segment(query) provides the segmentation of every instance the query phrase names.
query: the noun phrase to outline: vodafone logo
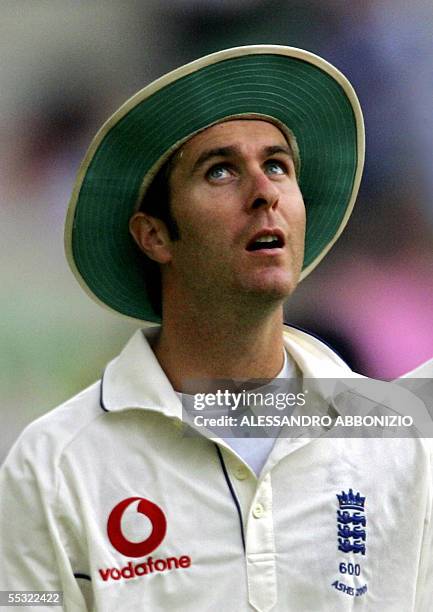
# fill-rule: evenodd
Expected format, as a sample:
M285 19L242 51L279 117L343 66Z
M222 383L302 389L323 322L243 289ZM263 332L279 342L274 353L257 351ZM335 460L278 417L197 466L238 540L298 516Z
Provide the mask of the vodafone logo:
M160 545L166 534L167 523L164 513L161 508L149 500L141 497L129 497L118 503L110 513L107 523L107 532L109 540L114 548L123 555L130 557L145 557ZM151 575L157 573L172 573L172 571L189 569L193 562L189 555L181 555L164 558L154 559L149 555L146 560L134 564L131 560L123 567L99 568L99 574L104 582L111 580L117 581L146 576L151 580ZM127 539L122 531L122 517L131 504L138 502L136 511L147 517L151 524L150 535L139 542L133 542ZM134 514L133 508L130 513Z
M164 539L166 532L167 524L165 516L161 508L149 500L141 497L130 497L123 500L114 507L109 516L107 524L107 533L110 541L114 548L122 554L128 557L142 557L147 555L157 548ZM137 511L147 517L151 523L152 527L151 533L147 538L140 542L132 542L125 538L122 532L121 525L122 516L127 508L133 503L139 501Z

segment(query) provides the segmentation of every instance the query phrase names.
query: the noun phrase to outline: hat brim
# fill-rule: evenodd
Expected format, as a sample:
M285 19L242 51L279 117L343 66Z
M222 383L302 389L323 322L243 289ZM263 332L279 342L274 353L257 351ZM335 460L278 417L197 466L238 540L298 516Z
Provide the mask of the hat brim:
M320 57L300 49L270 45L257 45L230 49L209 55L173 71L144 88L124 104L103 126L94 139L80 168L69 207L65 231L65 244L68 261L81 286L98 302L121 314L140 320L159 322L160 318L151 307L143 277L141 257L128 229L129 221L143 192L143 187L170 152L193 135L211 125L231 117L250 115L272 119L288 128L296 136L301 162L299 182L306 206L307 218L304 261L301 279L310 273L330 249L344 229L354 205L362 173L365 146L362 114L356 94L347 79L334 67Z

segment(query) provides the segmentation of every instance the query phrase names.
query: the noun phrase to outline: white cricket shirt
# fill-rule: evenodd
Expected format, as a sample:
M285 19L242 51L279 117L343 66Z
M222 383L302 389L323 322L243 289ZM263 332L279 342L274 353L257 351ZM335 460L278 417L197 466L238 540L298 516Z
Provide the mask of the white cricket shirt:
M222 441L216 443L203 436L186 436L180 423L180 403L141 331L137 332L117 359L109 364L101 381L30 425L19 438L0 473L0 589L63 590L65 610L75 612L93 609L103 612L137 611L216 612L344 612L355 611L408 612L431 612L433 605L432 459L430 443L420 439L380 439L278 438L259 477ZM305 377L351 377L346 366L324 345L300 331L286 329L285 346Z

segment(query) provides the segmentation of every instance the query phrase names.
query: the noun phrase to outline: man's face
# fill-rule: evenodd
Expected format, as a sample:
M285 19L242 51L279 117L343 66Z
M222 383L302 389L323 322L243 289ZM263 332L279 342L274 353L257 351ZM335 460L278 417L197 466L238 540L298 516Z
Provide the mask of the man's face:
M230 300L253 294L270 300L282 300L296 288L303 262L305 226L305 209L302 196L298 186L290 147L280 130L272 124L261 120L234 120L212 126L189 140L178 154L170 179L171 211L179 229L180 239L171 243L171 259L168 280L205 299Z

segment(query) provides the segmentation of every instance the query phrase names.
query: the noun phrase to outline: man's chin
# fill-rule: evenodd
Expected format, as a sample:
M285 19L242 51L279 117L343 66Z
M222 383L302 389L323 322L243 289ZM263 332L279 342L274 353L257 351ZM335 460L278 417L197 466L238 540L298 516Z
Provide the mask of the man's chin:
M298 278L286 277L280 278L271 278L259 279L255 282L251 282L244 287L245 293L251 297L255 297L259 300L265 302L284 302L293 292L295 290L298 283Z

